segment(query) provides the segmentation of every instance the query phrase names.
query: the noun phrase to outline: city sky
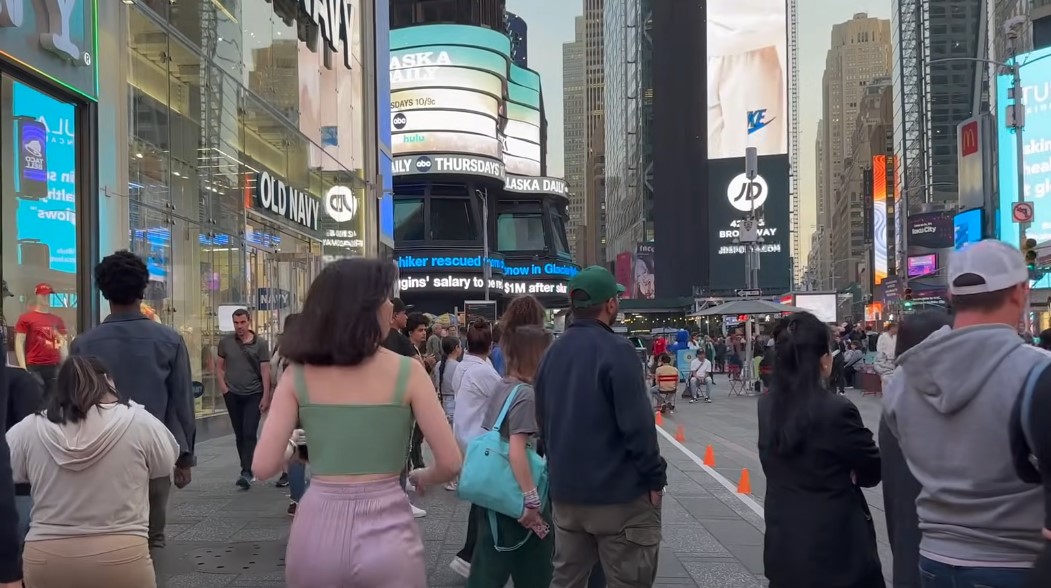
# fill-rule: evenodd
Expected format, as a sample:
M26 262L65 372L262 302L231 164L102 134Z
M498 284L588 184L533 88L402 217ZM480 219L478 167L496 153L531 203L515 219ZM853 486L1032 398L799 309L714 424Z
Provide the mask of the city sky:
M548 149L549 175L563 176L562 55L562 44L574 38L574 17L582 14L582 0L508 0L506 8L525 19L529 26L528 55L530 68L536 70L542 77L545 104L549 126ZM891 18L892 0L807 0L797 2L800 44L798 49L800 88L820 88L833 25L849 20L857 13L864 12L874 17ZM801 249L800 263L805 263L810 249L810 239L816 220L816 155L814 151L818 122L821 118L822 100L801 99L799 107L801 136L799 146L800 205L802 210L799 226Z

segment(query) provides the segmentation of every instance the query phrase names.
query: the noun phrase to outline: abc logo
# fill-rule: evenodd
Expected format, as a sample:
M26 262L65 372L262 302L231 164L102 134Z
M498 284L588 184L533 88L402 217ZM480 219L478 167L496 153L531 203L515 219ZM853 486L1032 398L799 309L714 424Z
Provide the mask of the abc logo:
M736 209L742 212L748 212L762 207L768 196L768 185L762 177L757 175L754 180L749 181L746 174L742 173L732 179L727 188L727 197L731 205Z
M432 161L429 157L425 156L421 156L417 158L415 163L415 167L418 172L426 173L430 171L433 165Z
M398 130L404 129L407 124L407 118L404 114L399 112L394 115L392 121L393 126Z

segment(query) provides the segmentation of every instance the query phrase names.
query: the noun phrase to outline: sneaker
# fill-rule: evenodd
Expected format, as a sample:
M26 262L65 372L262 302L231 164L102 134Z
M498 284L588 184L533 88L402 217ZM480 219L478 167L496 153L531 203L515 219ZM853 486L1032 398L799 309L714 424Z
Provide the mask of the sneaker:
M697 399L692 399L692 397L689 401L690 404L696 403L697 401Z
M275 486L279 488L283 488L289 486L289 478L287 473L282 473L282 474L275 484Z
M427 515L427 511L410 504L412 512L414 518L422 518Z
M444 486L445 490L450 491L456 491L458 486L456 482L449 482Z
M297 502L295 501L290 501L289 505L287 509L287 514L294 517L296 513L297 509Z
M707 403L711 403L713 401L709 398L705 398L705 402Z
M237 487L247 491L250 488L251 484L249 477L242 474L235 483Z
M470 575L470 571L471 567L470 563L459 557L455 557L449 564L449 568L454 572L464 578L468 578Z

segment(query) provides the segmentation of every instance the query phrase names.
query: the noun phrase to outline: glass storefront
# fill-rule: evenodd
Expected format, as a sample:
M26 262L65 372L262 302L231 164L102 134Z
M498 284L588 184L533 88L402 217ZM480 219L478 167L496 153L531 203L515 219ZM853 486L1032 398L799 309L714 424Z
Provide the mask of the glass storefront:
M325 260L365 254L365 219L375 214L365 196L364 73L359 15L355 10L351 46L353 69L318 43L317 53L298 37L313 24L278 16L270 0L143 0L129 7L126 30L129 59L127 70L128 130L126 221L109 223L130 235L130 249L147 260L151 280L143 310L180 332L188 344L194 380L204 383L205 393L196 406L200 416L224 410L214 375L215 349L234 308L245 307L253 313L253 328L274 347L286 316L299 310L311 282Z
M14 351L12 362L28 367L57 365L69 341L79 328L77 311L78 241L77 222L79 145L76 130L80 111L76 105L4 73L0 75L0 157L2 161L2 194L0 212L2 218L3 292L2 321L13 331L8 333L8 351Z

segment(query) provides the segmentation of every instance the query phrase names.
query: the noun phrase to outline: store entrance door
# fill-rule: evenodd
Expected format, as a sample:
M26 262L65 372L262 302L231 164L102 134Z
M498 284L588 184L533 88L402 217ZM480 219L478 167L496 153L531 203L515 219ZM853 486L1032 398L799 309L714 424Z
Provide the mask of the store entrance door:
M269 341L272 347L276 342L277 335L282 331L285 318L290 314L300 312L310 285L320 269L318 256L309 252L281 252L250 246L247 254L250 304L255 311L254 324L257 333Z

